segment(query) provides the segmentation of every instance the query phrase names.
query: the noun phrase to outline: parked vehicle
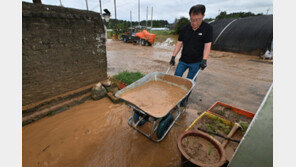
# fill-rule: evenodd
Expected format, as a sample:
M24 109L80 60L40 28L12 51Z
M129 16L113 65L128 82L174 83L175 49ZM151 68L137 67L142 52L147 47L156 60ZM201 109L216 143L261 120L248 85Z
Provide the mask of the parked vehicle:
M150 33L146 30L140 31L142 32L137 32L137 29L135 28L130 28L130 31L125 33L126 34L121 35L121 40L126 43L135 43L139 44L143 46L151 46L154 42L156 35L152 33Z

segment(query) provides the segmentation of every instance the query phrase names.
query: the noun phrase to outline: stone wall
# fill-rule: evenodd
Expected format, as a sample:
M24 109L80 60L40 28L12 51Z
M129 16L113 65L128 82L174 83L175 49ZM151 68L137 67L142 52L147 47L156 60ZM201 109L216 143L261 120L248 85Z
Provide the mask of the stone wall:
M106 41L103 23L99 13L56 6L32 4L23 2L22 5L22 106L26 105L59 95L100 81L107 77Z

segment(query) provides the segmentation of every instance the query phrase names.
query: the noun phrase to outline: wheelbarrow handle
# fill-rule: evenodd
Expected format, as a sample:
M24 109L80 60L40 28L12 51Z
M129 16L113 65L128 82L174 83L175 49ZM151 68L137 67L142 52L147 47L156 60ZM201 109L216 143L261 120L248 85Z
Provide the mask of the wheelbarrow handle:
M170 70L172 66L173 65L170 65L167 70L165 74L169 74L168 73Z
M198 71L199 72L197 72L192 80L192 81L196 81L195 80L197 76L201 70L200 68Z

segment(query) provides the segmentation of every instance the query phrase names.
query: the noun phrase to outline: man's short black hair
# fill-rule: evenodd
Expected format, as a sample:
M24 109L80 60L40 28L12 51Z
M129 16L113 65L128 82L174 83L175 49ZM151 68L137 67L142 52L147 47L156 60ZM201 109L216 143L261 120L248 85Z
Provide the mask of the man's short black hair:
M204 15L204 14L206 10L205 6L201 4L200 4L193 6L190 8L189 15L194 14L195 15L200 14Z

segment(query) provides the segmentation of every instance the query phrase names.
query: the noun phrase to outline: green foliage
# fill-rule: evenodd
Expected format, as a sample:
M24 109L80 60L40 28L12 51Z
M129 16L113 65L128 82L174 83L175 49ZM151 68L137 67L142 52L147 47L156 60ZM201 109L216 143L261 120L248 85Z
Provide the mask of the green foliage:
M180 29L187 24L190 23L189 19L184 17L179 18L181 19L176 19L175 22L174 29L176 34L179 34Z
M249 123L244 121L240 121L239 123L241 127L243 133L245 133L249 126Z
M221 110L217 111L218 114L222 116L226 115L225 114L224 108Z
M221 130L224 131L227 135L230 131L230 127L228 125L224 124L222 120L220 120L218 116L213 116L213 118L210 118L213 120L211 124L206 124L205 127L206 125L206 129L207 131L218 132Z
M118 80L119 80L128 85L130 85L132 83L145 76L145 75L139 72L132 72L124 71L114 76L115 79Z
M151 31L149 32L157 35L155 36L160 35L169 35L174 34L174 31L172 30L160 30L156 31Z
M130 26L131 28L131 22L126 20L117 20L117 27L119 32L125 32L127 31ZM168 27L169 25L168 21L166 20L153 20L153 28ZM110 19L110 20L107 24L107 29L111 29L115 30L116 29L115 24L115 19ZM142 20L140 24L143 26L146 26L146 20ZM134 22L133 20L132 25L133 27L138 25L138 22ZM150 27L151 25L151 20L148 20L147 26Z
M212 18L207 18L203 20L208 23L216 19Z
M169 24L167 20L153 20L153 27L156 28L167 27ZM146 26L146 20L142 20L141 23L142 26ZM147 25L149 28L151 25L151 20L148 20ZM138 25L138 24L139 23L135 24Z
M240 18L252 16L258 16L263 15L263 13L253 14L255 13L249 12L241 12L229 13L228 15L226 11L221 11L219 15L218 16L217 15L215 19L217 20L225 18Z

